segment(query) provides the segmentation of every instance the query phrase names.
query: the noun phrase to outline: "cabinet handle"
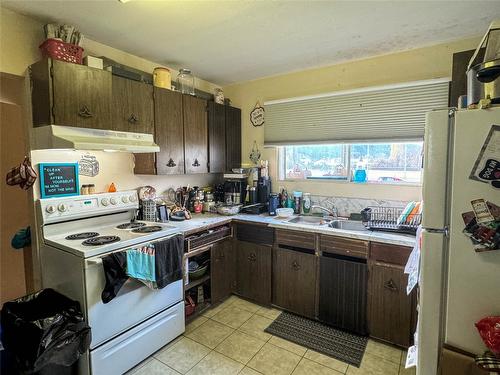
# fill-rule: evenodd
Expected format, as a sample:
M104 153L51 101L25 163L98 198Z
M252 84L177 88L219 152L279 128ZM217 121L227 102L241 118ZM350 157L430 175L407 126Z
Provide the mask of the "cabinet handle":
M138 121L138 119L136 115L132 113L130 117L129 117L127 121L131 124L136 124Z
M83 105L79 111L78 114L80 117L87 118L93 117L93 115L89 109L86 105Z
M256 261L256 257L257 258L255 253L251 253L248 257L248 260L253 262Z
M384 288L388 289L392 291L398 291L398 289L393 279L391 279L384 284Z
M194 167L199 167L200 165L200 164L196 158L195 159L195 160L193 164L191 165Z
M296 262L298 261L293 261L292 265L292 269L296 271L300 270L301 266Z
M171 157L166 165L168 167L175 167L176 165L176 164L173 160Z

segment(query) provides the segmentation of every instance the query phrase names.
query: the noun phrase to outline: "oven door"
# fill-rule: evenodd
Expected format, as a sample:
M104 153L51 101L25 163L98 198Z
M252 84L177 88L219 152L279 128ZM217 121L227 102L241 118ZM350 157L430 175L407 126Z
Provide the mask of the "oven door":
M152 290L141 282L131 278L124 284L115 298L105 305L102 301L101 294L105 285L105 279L101 256L87 259L85 261L85 288L87 308L87 319L92 331L91 349L127 330L139 324L150 317L166 309L183 300L183 285L182 280L171 283L162 289Z

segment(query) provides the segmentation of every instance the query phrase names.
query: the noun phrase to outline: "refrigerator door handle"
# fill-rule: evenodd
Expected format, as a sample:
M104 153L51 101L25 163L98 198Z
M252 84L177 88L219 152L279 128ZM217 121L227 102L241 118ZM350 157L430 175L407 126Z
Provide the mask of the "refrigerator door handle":
M449 228L450 227L446 226L443 228L423 228L426 232L431 233L444 234L448 239L449 237Z

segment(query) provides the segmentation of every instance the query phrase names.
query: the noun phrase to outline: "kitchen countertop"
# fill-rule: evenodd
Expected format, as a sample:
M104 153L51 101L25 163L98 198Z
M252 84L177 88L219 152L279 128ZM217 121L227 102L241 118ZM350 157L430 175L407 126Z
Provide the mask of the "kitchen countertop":
M179 222L171 221L167 223L187 235L219 225L229 223L234 220L244 222L260 224L266 224L274 228L280 229L295 230L307 232L324 234L370 241L413 247L415 243L415 236L413 235L376 231L356 231L331 228L325 225L311 225L288 222L293 216L285 219L270 216L266 214L257 215L245 214L241 214L230 216L223 216L215 214L195 214L192 219Z

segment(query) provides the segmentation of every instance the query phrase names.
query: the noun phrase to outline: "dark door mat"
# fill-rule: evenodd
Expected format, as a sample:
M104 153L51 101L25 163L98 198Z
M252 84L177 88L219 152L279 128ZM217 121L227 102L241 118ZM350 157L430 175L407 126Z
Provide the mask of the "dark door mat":
M333 328L319 322L305 318L286 312L282 312L264 331L316 351L352 365L359 367L361 363L366 347L368 341L368 337L361 336Z

